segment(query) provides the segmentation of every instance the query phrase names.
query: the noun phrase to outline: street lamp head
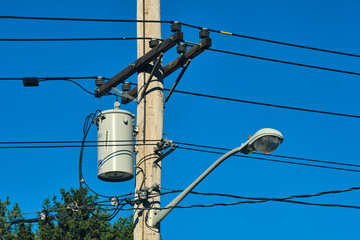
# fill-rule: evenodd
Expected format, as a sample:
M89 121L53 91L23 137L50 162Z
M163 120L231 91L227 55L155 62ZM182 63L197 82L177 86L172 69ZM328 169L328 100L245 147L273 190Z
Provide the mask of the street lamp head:
M253 135L249 137L249 139L244 147L241 151L242 152L246 154L252 153L257 151L268 154L276 150L283 140L283 135L278 131L274 129L269 128L265 128L258 131Z

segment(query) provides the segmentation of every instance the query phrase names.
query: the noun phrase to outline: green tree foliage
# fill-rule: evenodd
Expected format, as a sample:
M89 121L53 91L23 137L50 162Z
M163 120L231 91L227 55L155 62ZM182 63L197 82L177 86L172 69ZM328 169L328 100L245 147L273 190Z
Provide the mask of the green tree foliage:
M133 220L132 216L126 217L120 217L111 223L105 219L109 214L106 210L94 209L93 203L98 200L96 196L89 195L87 189L83 189L84 200L82 199L80 190L71 188L69 191L62 189L60 191L61 197L60 201L55 195L52 199L46 198L42 205L44 213L49 213L42 216L45 220L40 220L40 212L35 219L38 223L37 229L33 231L33 225L27 221L20 215L21 211L17 203L14 205L12 210L7 209L10 204L8 197L3 203L0 198L0 240L17 239L30 240L34 239L49 240L60 240L64 239L68 240L77 239L85 240L92 239L117 240L133 240ZM83 208L85 201L87 208ZM68 206L73 206L70 210ZM92 210L94 214L90 214Z

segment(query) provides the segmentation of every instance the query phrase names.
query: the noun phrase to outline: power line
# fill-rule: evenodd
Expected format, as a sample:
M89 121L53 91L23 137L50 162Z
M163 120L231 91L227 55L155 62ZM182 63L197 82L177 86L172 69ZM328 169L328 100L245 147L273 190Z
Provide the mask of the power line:
M353 187L349 188L340 190L334 190L321 192L313 194L307 194L288 196L290 197L277 198L251 197L246 197L229 194L214 193L210 193L196 192L192 191L189 193L195 194L202 195L221 196L233 198L247 199L256 200L261 200L278 201L287 200L297 198L307 198L316 197L324 195L335 194L349 192L357 190L360 190L360 187ZM181 192L184 190L177 190L169 188L163 188L161 189L170 190L173 192Z
M343 163L339 162L328 161L311 159L307 158L303 158L290 156L277 155L273 154L269 154L257 153L258 152L254 153L253 154L265 156L269 156L274 157L291 159L305 161L313 162L330 164L346 166L353 167L360 167L360 165L356 164ZM197 147L214 149L219 150L229 151L232 149L226 148L225 148L210 146L195 144L179 142L176 141L175 144Z
M294 110L309 112L324 114L330 115L341 116L345 117L360 118L360 116L358 115L348 114L338 113L326 111L316 110L304 108L293 107L273 104L258 102L239 99L218 96L199 93L184 91L178 90L174 90L174 92L184 94L197 96L217 99L238 102L252 104L265 106L272 107ZM51 77L37 78L41 80L38 81L49 80L65 80L65 81L73 79L94 79L99 78L96 76L92 76L94 77ZM0 80L23 80L23 78L13 78L10 77L6 78L0 78ZM88 93L92 95L95 95L89 91L78 85L78 83L71 81L72 82L80 87ZM164 88L165 91L170 91L170 89ZM131 83L129 84L136 85L138 84Z
M175 21L170 21L150 20L133 20L113 19L98 19L78 18L64 18L56 17L58 18L52 17L36 17L16 16L0 16L0 19L14 19L33 20L41 20L60 21L76 21L95 22L115 22L134 23L142 22L151 23L172 23Z
M5 142L0 142L0 144L45 144L68 143L81 143L84 141L70 141L67 140L63 141L19 141ZM134 142L134 140L120 140L102 141L92 141L88 140L83 142L88 143L95 143L114 142ZM137 140L138 142L142 141L149 142L158 142L162 140Z
M74 21L97 22L112 22L135 23L140 22L147 23L169 23L173 25L174 21L170 21L148 20L136 20L114 19L99 19L77 18L65 18L43 17L36 17L14 16L0 16L1 19L12 19L35 20L48 20L55 21L53 20L60 21ZM288 46L311 50L342 55L356 57L360 57L360 55L356 54L348 53L337 51L320 48L318 48L296 44L279 41L250 36L241 34L207 28L211 32L228 35L259 41L271 43ZM199 29L200 31L204 27L197 26L190 24L180 22L182 26L187 26L193 28Z
M35 149L58 148L72 148L91 147L101 147L120 146L135 146L154 145L155 147L156 143L152 144L151 143L147 144L142 143L138 143L136 144L116 144L98 145L83 145L85 146L79 145L55 145L37 146L0 146L0 149Z
M265 199L263 200L257 200L241 201L229 203L224 203L206 204L198 204L186 206L174 206L166 208L153 208L155 207L149 208L134 208L122 209L125 210L130 210L132 211L137 209L140 210L157 210L172 209L176 208L177 209L200 208L204 208L222 206L226 206L224 207L243 204L247 204L260 203L271 201L276 201L292 203L298 204L315 206L332 207L338 207L347 208L360 209L360 206L347 205L339 204L316 203L305 202L292 200L284 200L280 201L280 200L269 199Z
M356 54L343 52L325 49L321 48L317 48L303 45L290 43L279 41L267 39L256 37L240 34L234 33L218 30L210 29L211 28L206 28L208 31L226 35L228 35L243 38L254 40L271 43L288 46L294 47L311 50L329 53L354 57L360 57L360 55ZM181 22L182 25L201 30L203 27L193 25L184 23Z
M81 147L81 145L58 145L36 146L1 146L2 145L9 145L18 144L16 145L25 144L65 144L82 143L82 141L14 141L10 142L8 141L0 142L0 145L0 149L15 148L15 149L22 148L66 148ZM360 165L356 164L328 161L320 160L305 158L291 156L287 156L271 154L253 153L257 155L275 157L280 158L284 158L296 160L314 162L321 163L338 165L352 167L360 167ZM97 143L92 145L84 145L84 147L92 147L115 146L124 146L143 145L142 140L136 140L140 143L133 143L133 140L115 140L110 143L123 143L121 144L102 145L98 143L102 143L109 142L107 141L85 141L85 143ZM182 142L174 141L175 144L196 147L206 148L218 150L229 151L232 149L227 148L217 147L197 144L187 143ZM144 140L149 145L157 145L155 144L161 140ZM132 143L130 144L122 144L124 143ZM154 141L156 143L150 143Z
M178 90L174 90L174 92L190 95L217 99L230 101L246 103L251 104L273 107L285 109L302 111L316 113L331 115L346 117L359 118L360 118L360 116L359 115L345 114L332 112L317 110L302 108L286 106L273 104L264 103L238 99L225 97L218 96L205 94L192 92L182 91ZM169 91L169 89L165 89L163 90Z
M85 76L83 77L36 77L37 79L42 80L62 80L79 79L96 79L99 77L97 76ZM0 80L22 80L25 78L21 77L23 78L17 77L10 77L6 78L0 78Z
M105 41L132 40L137 40L154 39L150 37L120 37L118 38L45 38L25 39L0 39L0 41L21 42L40 41ZM157 40L161 40L163 39L159 39Z
M254 159L259 160L267 161L284 163L291 164L306 166L322 168L330 169L335 170L347 171L354 172L360 172L360 170L351 169L341 168L336 167L326 166L311 164L294 162L281 160L265 158L255 157L250 156L236 155L236 154L232 156L238 157ZM207 153L218 154L223 155L224 153L223 152L219 152L206 150L191 148L178 146L177 148L187 150L201 152Z
M57 80L66 81L70 82L78 86L87 93L91 95L95 95L95 94L89 91L83 87L83 86L76 82L72 80L68 79L56 79ZM39 82L52 81L54 81L55 79L50 79L46 80L39 80Z
M208 48L208 50L222 53L239 56L245 57L262 60L274 62L281 63L298 66L310 68L323 70L341 73L355 75L360 76L360 73L342 70L335 69L323 67L316 66L305 64L298 63L281 60L256 56L245 54L229 51L221 50L212 48Z

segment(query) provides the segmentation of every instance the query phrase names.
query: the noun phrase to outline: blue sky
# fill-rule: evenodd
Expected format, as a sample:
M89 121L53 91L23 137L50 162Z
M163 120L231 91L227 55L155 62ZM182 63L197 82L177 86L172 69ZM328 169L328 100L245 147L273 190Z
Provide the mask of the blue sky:
M285 140L275 154L355 164L359 164L358 149L359 119L282 109L183 95L174 93L166 105L164 113L164 132L168 138L175 141L229 148L237 147L259 129L269 126L283 132ZM224 31L326 49L359 54L359 1L235 1L185 1L161 1L162 20L173 20ZM288 106L359 115L359 76L287 65L207 51L193 60L177 88L181 90ZM287 203L268 202L227 207L176 209L161 222L163 239L358 239L359 210L353 209L310 206ZM81 140L83 123L86 116L98 109L105 110L113 108L114 97L95 98L71 83L59 81L41 83L38 88L24 88L21 81L0 81L2 92L0 96L2 111L0 141L42 141ZM90 42L1 42L0 77L24 77L101 76L112 77L136 59L136 41L96 41ZM227 160L197 187L196 191L224 193L253 197L283 197L349 188L359 185L359 173L233 157ZM23 212L40 211L43 199L58 193L60 188L78 187L78 148L60 148L56 149L1 149L0 200L8 196L12 202L18 202ZM80 1L3 0L0 4L0 16L17 16L123 19L136 19L136 1ZM73 38L96 37L136 37L136 25L132 23L71 22L0 19L0 38ZM355 72L360 72L360 64L357 58L294 48L212 33L213 48L253 55ZM216 159L217 155L178 149L163 161L162 187L184 189ZM122 195L133 191L134 180L122 183L107 183L96 179L96 148L87 148L84 157L84 174L90 185L99 192L110 195ZM305 199L310 202L358 205L359 192L352 192ZM188 196L181 205L206 204L233 201L225 198L206 196ZM184 40L198 42L198 30L183 27ZM84 87L92 91L95 87L93 80L78 80ZM170 24L162 24L162 38L171 36ZM177 72L165 79L164 86L170 88L177 76ZM175 58L178 54L173 50L164 55L164 64ZM136 113L136 103L131 103L120 108ZM164 207L173 198L164 195L161 202ZM96 140L96 132L93 128L87 140ZM129 81L136 82L136 76L132 76ZM124 217L132 212L120 212Z

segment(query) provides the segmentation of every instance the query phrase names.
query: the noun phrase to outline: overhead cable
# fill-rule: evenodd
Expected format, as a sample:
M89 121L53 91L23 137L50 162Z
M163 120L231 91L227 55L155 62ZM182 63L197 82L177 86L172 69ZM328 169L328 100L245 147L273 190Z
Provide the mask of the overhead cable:
M208 50L222 53L239 56L268 61L286 64L293 65L297 66L310 68L323 70L341 73L355 75L360 76L360 73L342 70L335 69L323 67L316 66L305 64L292 62L281 60L274 59L251 55L245 54L229 51L221 50L212 48L208 48Z
M0 39L0 41L15 42L23 42L42 41L110 41L129 40L137 40L154 39L150 37L119 37L117 38L44 38L24 39ZM162 39L157 39L160 40Z
M0 19L15 19L32 20L69 21L73 21L96 22L111 22L134 23L140 22L147 23L169 23L173 25L174 21L148 20L137 20L115 19L100 19L78 18L66 18L44 17L37 17L15 16L0 16ZM259 41L282 45L317 51L335 54L348 56L355 57L360 57L360 55L356 54L319 48L296 44L285 42L256 37L235 33L207 28L208 31L226 35L254 40ZM204 27L194 25L181 22L180 23L184 26L195 28L200 30L204 28Z
M347 114L324 111L302 108L286 106L273 104L258 102L251 101L238 99L225 97L218 96L205 94L192 92L191 92L176 90L173 91L179 93L183 94L192 95L202 97L212 98L217 99L230 101L246 103L251 104L266 106L271 107L281 108L285 109L303 111L317 113L331 115L346 117L359 118L360 118L360 116L358 115ZM169 91L169 89L165 89L163 90Z
M320 160L305 158L289 156L278 155L274 154L266 154L257 152L253 153L253 154L265 156L274 157L291 159L296 160L306 161L313 162L330 164L346 166L351 167L360 167L360 165L356 164L345 163L329 161ZM225 148L210 146L196 144L174 141L175 144L177 144L189 146L205 148L220 150L226 151L230 151L232 149L226 148Z
M355 57L360 57L360 55L356 54L343 52L331 50L320 48L313 47L296 44L279 41L267 39L256 37L240 34L224 31L211 29L206 27L206 28L209 32L213 32L221 34L233 36L243 38L254 40L271 43L288 46L294 47L311 50L318 51L335 54L348 56ZM181 22L181 25L187 26L193 28L199 29L200 30L204 28L204 27L197 26Z
M236 154L232 156L239 157L253 159L267 161L284 163L298 165L314 167L323 168L328 169L345 171L354 172L360 172L360 170L352 169L341 168L328 166L319 165L303 163L287 161L275 159L265 158L255 157L243 155L238 155ZM221 152L211 151L207 150L191 148L178 146L177 148L180 149L194 151L207 153L218 154L222 155L225 153Z
M0 19L14 19L33 20L41 20L60 21L76 21L95 22L116 22L135 23L139 22L154 23L172 23L175 21L171 21L151 20L133 20L113 19L98 19L78 18L70 18L50 17L36 17L16 16L0 16Z

